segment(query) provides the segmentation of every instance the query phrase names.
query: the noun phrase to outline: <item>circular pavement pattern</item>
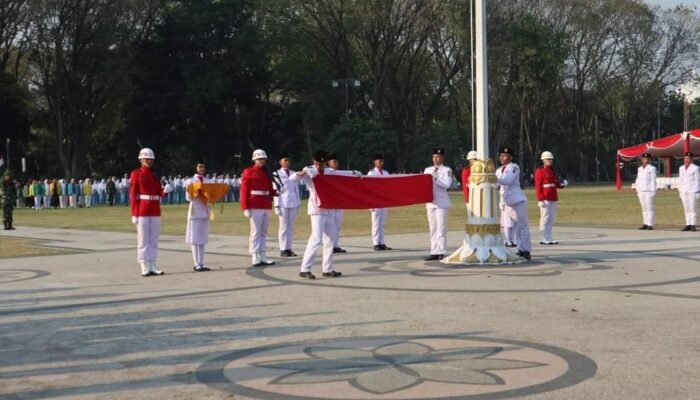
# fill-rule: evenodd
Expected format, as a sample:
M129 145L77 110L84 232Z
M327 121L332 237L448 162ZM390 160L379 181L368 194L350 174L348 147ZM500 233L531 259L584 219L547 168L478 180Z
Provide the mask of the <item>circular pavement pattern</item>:
M48 271L39 270L19 269L0 269L0 284L22 281L40 278L50 275Z
M197 372L197 379L204 384L237 395L266 400L275 399L305 400L414 399L442 400L453 399L503 399L557 390L579 383L595 375L597 367L594 361L581 354L564 349L537 343L467 335L447 336L393 336L389 337L341 338L315 342L280 344L237 351L217 357L202 365Z
M425 262L414 258L398 257L372 260L360 259L340 259L335 268L343 273L342 278L326 278L319 276L321 272L316 269L317 279L311 281L298 278L298 265L291 264L262 268L248 268L247 274L256 278L279 283L343 288L365 290L471 293L559 292L589 290L616 290L689 283L700 281L700 276L693 270L684 269L669 271L655 266L668 264L687 257L681 254L646 253L645 257L651 262L637 267L615 267L616 261L630 257L640 257L637 253L595 250L591 251L574 251L562 249L560 255L541 256L526 264L497 266L461 265L448 265L435 262ZM604 285L592 286L590 282L601 281L600 276L605 276ZM541 278L549 278L545 289L541 283ZM406 279L405 275L410 275L412 279ZM357 268L358 263L366 266Z

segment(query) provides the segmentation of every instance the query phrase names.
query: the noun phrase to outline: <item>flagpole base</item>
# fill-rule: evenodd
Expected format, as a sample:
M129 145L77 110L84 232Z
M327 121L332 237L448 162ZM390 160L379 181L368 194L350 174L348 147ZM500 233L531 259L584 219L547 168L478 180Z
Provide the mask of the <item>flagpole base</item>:
M495 173L495 165L491 159L485 160L473 160L471 167L471 172L469 180L469 199L464 241L462 246L450 255L440 261L445 264L474 265L496 265L524 263L526 259L517 255L513 250L505 247L501 233L499 200L497 179Z

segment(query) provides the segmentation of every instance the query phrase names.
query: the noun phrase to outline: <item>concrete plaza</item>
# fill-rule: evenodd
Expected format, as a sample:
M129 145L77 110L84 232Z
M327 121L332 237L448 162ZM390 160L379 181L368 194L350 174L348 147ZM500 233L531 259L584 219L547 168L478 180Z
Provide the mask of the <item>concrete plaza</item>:
M340 240L349 253L336 256L336 269L344 273L341 278L322 278L318 254L314 282L297 278L301 257L278 259L276 266L251 269L246 237L212 235L205 261L212 271L194 274L189 248L179 236L161 236L159 263L166 276L142 278L135 260L135 234L18 227L0 235L38 239L38 245L73 250L72 254L0 260L0 399L562 399L697 399L700 386L700 233L564 227L554 227L559 246L534 245L531 263L500 267L454 266L422 261L428 251L427 233L387 236L387 243L394 251L373 252L369 237L351 237ZM449 249L461 246L462 233L449 232ZM300 237L293 248L300 256L306 243ZM277 255L276 240L268 240L269 255Z

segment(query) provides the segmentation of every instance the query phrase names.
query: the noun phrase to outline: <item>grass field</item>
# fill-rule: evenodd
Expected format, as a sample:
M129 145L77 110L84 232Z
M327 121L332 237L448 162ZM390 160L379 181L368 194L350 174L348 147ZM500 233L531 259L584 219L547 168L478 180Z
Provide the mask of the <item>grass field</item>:
M635 193L628 188L617 192L612 185L599 186L575 186L559 191L560 197L556 225L581 226L634 227L641 225L641 209ZM14 215L15 223L21 231L23 226L131 232L136 230L130 221L129 209L125 207L94 207L75 209L16 209ZM390 209L387 225L387 234L423 232L428 230L425 207L420 205ZM681 228L684 224L683 210L677 191L659 190L655 201L657 228ZM226 203L222 215L220 205L215 206L215 219L211 225L211 233L235 235L247 235L249 231L248 221L243 215L238 203ZM184 235L187 211L187 204L162 206L162 233L170 235ZM342 231L342 236L355 236L370 235L370 216L367 210L347 210L345 216ZM463 199L460 191L451 194L453 207L450 213L449 230L461 230L466 220ZM297 221L296 237L305 237L311 232L305 201ZM539 219L539 211L534 200L534 190L528 189L530 224L536 226ZM277 232L277 218L272 214L269 232Z

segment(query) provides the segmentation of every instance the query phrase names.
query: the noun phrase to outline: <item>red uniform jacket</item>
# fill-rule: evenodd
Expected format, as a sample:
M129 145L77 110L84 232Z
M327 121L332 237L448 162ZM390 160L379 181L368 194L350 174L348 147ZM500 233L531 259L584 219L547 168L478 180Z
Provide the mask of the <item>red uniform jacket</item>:
M562 182L559 179L551 166L545 167L536 168L535 175L535 188L537 201L558 201L557 188L563 188Z
M259 167L254 165L245 169L242 174L241 181L240 195L241 209L245 210L250 209L271 209L273 198L275 194L271 180L264 167Z
M161 216L160 205L161 197L165 195L159 180L151 168L142 167L132 171L130 175L130 185L129 189L131 206L131 215L136 217L143 216Z
M462 171L461 176L462 187L464 194L465 203L469 203L469 184L470 170L470 166L465 166Z

